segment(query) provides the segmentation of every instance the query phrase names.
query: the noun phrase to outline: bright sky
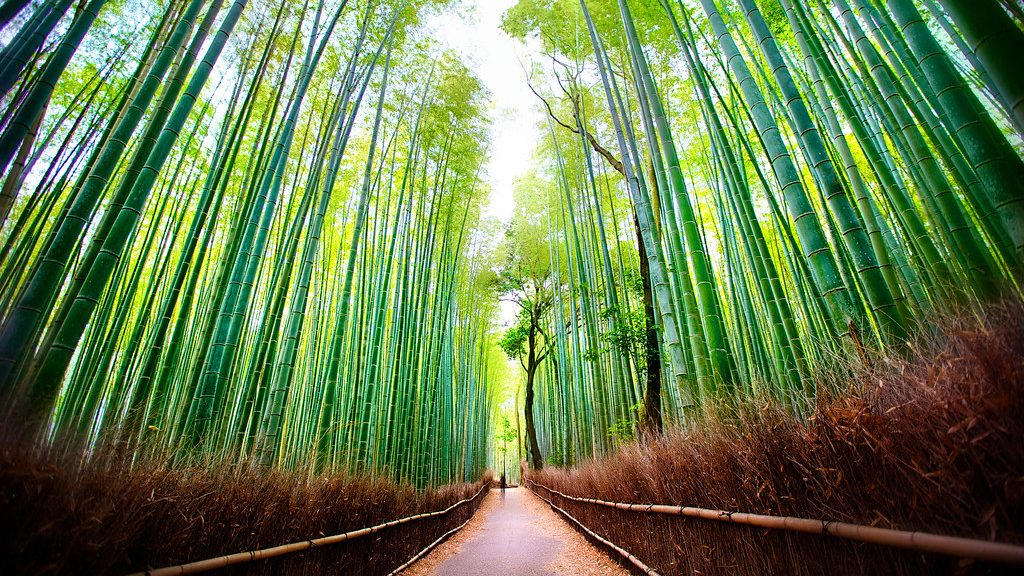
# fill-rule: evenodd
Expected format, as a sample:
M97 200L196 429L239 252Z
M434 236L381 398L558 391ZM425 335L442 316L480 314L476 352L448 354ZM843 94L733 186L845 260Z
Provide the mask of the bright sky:
M531 163L533 149L539 137L537 126L543 117L536 106L539 102L529 89L520 59L527 62L531 47L513 40L500 29L502 13L515 4L516 0L463 0L461 4L467 9L458 14L446 13L431 19L427 25L438 33L434 36L443 44L459 53L464 61L477 75L492 94L491 108L492 124L490 138L491 148L484 178L491 189L490 204L485 213L508 223L513 213L512 187L515 178L524 172ZM513 323L519 310L512 302L502 301L500 305L501 323L508 327Z
M526 61L527 47L506 35L500 28L501 16L504 11L515 4L516 0L463 0L462 4L467 9L461 14L444 14L434 18L427 24L437 32L436 39L459 53L492 94L491 154L486 166L486 180L491 188L491 201L487 213L507 222L511 217L513 208L512 187L514 179L530 165L532 151L538 138L537 123L543 119L536 107L537 100L528 88L522 66L517 55Z

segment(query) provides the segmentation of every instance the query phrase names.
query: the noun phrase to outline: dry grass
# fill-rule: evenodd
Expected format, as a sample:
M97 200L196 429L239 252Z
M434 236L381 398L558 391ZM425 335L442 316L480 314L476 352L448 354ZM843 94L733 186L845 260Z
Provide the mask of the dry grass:
M5 442L0 450L0 574L117 574L181 563L351 531L422 512L439 510L476 493L482 484L460 484L422 492L369 476L349 475L311 477L307 474L270 471L247 465L206 469L172 469L161 466L128 466L117 458L96 458L85 464L26 447L26 442ZM403 524L360 539L228 569L217 573L300 574L386 574L451 528L467 520L481 499L439 518Z
M809 422L802 422L769 406L746 406L739 424L720 424L690 433L674 432L658 444L627 447L605 461L588 463L571 471L546 469L532 478L566 493L614 501L672 504L842 521L1024 544L1024 307L1017 301L991 307L981 319L971 315L947 316L926 324L908 359L875 357L867 364L843 368L850 394L822 401ZM558 499L557 503L599 533L628 549L663 574L983 574L1016 573L1004 567L843 541L833 538L733 526L724 523L626 512Z

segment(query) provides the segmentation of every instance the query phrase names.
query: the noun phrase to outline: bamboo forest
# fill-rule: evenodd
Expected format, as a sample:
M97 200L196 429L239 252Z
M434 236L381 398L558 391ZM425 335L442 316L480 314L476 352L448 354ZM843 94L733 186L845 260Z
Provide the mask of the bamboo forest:
M0 478L3 574L185 574L239 564L238 573L301 574L1004 574L1024 565L1024 71L1024 6L1012 0L1 0L0 12ZM511 545L486 541L514 531Z

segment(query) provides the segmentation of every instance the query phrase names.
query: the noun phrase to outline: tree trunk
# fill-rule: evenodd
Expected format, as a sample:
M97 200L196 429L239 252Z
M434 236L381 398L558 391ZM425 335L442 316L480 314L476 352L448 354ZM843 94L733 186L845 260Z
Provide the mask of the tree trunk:
M535 470L539 470L543 468L543 460L540 450L536 432L533 409L534 397L534 379L536 367L532 362L533 352L531 348L531 363L527 371L526 391L524 412L525 412L526 433L528 438L529 446L530 465Z
M661 403L661 388L662 382L660 346L658 338L657 327L648 259L638 218L634 209L634 223L636 234L640 267L639 272L642 280L645 326L646 381L643 399L643 413L640 422L641 431L646 435L659 436L663 430ZM626 177L622 163L611 153L597 142L590 132L586 131L588 141L596 152L606 159L613 169ZM650 180L655 188L657 179L653 176L653 161L648 164ZM654 209L656 226L660 227L660 210ZM658 193L652 194L652 204L657 205Z
M639 272L642 280L645 328L646 381L643 399L643 414L640 423L642 433L646 437L660 436L663 430L661 403L661 387L662 383L661 364L661 359L650 276L646 250L640 234L639 224L634 216L634 221L638 242L640 268Z

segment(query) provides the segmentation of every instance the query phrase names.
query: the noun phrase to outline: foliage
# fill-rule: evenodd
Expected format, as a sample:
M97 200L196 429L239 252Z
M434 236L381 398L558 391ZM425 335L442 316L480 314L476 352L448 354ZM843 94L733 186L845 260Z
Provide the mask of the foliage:
M517 323L506 331L499 342L499 345L506 354L512 359L520 359L524 357L527 351L526 348L529 331L529 313L524 311L519 314Z
M133 2L107 2L46 99L5 98L0 125L17 170L5 176L0 201L0 295L0 389L6 402L52 438L68 435L84 452L106 437L179 464L247 460L288 470L314 461L316 471L365 468L423 486L477 477L487 462L490 441L492 321L495 293L481 235L486 191L479 177L486 150L488 92L456 55L441 51L419 26L448 1L319 1L303 4L181 1L140 8ZM37 81L48 58L26 59L17 90L43 90L50 80ZM10 56L45 50L18 36L5 49L5 74ZM19 129L42 101L39 130L16 142ZM52 29L50 41L64 33L70 12Z
M995 80L1010 68L989 49L975 55L966 36L986 28L1003 30L1006 46L1024 39L1001 10L967 11L963 3L851 0L807 4L787 0L521 1L505 14L503 26L513 37L537 41L538 50L528 68L546 136L534 152L539 164L530 174L530 187L547 201L530 203L528 211L547 245L555 287L553 310L547 324L556 360L537 380L542 446L574 446L580 456L599 456L616 447L612 436L626 435L634 421L630 408L646 397L646 362L660 361L664 385L654 394L668 423L698 426L706 410L730 419L730 409L762 393L806 419L821 394L833 391L812 376L838 357L861 356L876 348L899 355L918 316L963 301L982 309L1000 292L1019 293L1024 170L1022 135L1013 107L1015 84ZM642 276L648 278L658 334L647 336ZM585 431L613 430L608 439ZM656 339L660 358L648 356Z
M617 321L614 326L602 334L602 339L613 347L620 354L629 356L637 367L638 373L643 374L646 369L646 352L647 344L646 340L647 322L646 318L641 310L622 311L614 308L606 308L598 315L603 319L607 320L615 317Z
M571 444L565 445L556 444L552 446L548 459L548 463L553 466L561 468L570 467L576 463L576 456Z
M607 434L612 440L615 446L618 447L635 442L638 437L637 423L642 419L642 404L638 403L630 406L630 412L636 414L636 418L623 418L616 421L608 430Z

